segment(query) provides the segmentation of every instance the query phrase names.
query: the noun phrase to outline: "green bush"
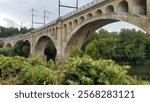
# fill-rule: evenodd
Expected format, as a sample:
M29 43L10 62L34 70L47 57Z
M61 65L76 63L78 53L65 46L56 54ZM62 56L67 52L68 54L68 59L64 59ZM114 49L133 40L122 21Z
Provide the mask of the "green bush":
M12 56L12 48L0 48L0 55L8 56Z
M148 84L148 83L136 78L134 78L128 75L127 73L127 69L119 65L114 63L113 61L109 60L101 60L101 59L96 61L87 56L85 56L81 58L71 58L71 60L67 66L66 64L67 71L66 69L65 76L65 84L69 84L74 85L74 84L81 85L112 85L116 84L119 85L121 84L125 85L144 84Z
M15 55L28 58L28 57L30 53L30 43L27 41L19 40L19 42L18 40L14 46L12 51L13 55Z
M5 57L1 55L0 56L0 84L9 85L11 84L16 85L44 85L52 84L53 85L71 84L86 85L96 85L103 84L101 85L112 84L131 85L134 84L150 84L146 82L139 79L135 78L132 77L127 74L127 69L116 64L113 61L109 60L101 60L101 59L96 61L91 58L87 56L81 57L77 57L71 58L69 63L65 65L57 65L52 61L47 62L43 61L40 59L35 57L30 59L28 59L21 57L16 56L12 57Z
M84 56L84 52L82 50L78 49L72 49L69 56L72 57L77 57L75 56L82 57Z
M20 84L27 85L25 84L35 85L52 84L61 84L63 80L63 70L55 67L58 67L51 61L47 63L38 58L27 59L22 57L14 56L16 57L5 57L1 55L0 58L0 84L12 84L17 85L15 84Z

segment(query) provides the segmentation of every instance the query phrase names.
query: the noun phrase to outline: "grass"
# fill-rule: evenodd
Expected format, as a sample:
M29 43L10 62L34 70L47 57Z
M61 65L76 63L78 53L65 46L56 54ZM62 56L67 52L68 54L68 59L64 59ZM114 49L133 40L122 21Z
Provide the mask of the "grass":
M129 69L129 73L130 75L134 75L135 77L135 75L140 77L145 80L149 80L150 82L150 65L138 65L134 66L131 66L133 67Z

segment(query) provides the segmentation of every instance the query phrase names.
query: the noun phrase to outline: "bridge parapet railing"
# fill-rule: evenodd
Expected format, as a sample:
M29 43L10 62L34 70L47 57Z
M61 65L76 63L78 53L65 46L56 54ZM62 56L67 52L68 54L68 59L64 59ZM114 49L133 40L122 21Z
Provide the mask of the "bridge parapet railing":
M83 11L97 4L101 3L105 1L108 1L106 0L95 0L81 7L77 10L71 12L63 16L62 15L62 19L64 19L71 16L75 14Z

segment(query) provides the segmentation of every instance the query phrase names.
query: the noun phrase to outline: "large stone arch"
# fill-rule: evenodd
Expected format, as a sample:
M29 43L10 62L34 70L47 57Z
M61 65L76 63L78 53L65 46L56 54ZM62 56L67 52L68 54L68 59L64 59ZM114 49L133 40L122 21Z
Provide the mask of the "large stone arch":
M66 40L63 44L64 48L65 46L64 52L64 56L68 56L69 53L72 48L81 48L82 45L85 41L87 37L98 29L108 24L120 21L124 21L134 25L144 30L148 33L150 33L150 23L149 19L145 17L144 19L142 16L138 16L129 14L124 13L126 14L107 13L109 14L104 14L99 16L95 16L90 19L85 21L77 27L71 32L70 36L66 38Z
M128 3L126 0L122 0L118 5L117 10L119 12L129 12Z
M5 47L6 48L12 48L12 47L11 43L7 43Z
M133 0L132 5L133 5L132 8L132 13L142 15L146 15L147 13L147 6L146 1L148 0Z
M45 35L44 35L40 37L36 40L34 48L34 55L37 56L41 57L44 61L45 59L46 61L47 57L44 53L46 47L49 42L53 44L56 50L56 55L57 53L57 48L55 43L49 36Z

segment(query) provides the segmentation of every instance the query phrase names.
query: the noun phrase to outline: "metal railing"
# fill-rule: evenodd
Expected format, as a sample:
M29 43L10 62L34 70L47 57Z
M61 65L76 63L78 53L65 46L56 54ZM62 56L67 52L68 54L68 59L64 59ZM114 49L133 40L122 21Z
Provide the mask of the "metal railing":
M62 15L62 19L64 19L76 14L81 12L89 8L101 3L105 1L108 1L106 0L95 0L81 7L77 10L71 12L63 16Z

